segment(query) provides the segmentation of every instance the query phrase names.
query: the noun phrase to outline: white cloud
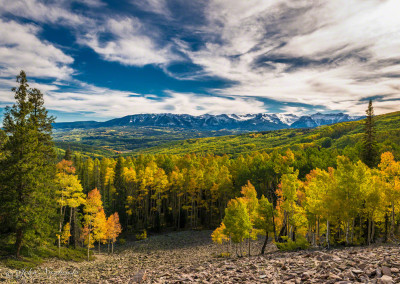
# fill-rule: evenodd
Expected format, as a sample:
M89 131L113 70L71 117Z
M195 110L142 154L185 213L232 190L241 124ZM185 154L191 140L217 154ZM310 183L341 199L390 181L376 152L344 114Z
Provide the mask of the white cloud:
M141 66L149 64L165 64L175 59L179 58L170 51L170 46L158 46L156 42L150 37L146 35L145 28L138 19L131 17L126 17L119 19L109 19L105 25L98 27L97 31L92 30L79 39L79 43L89 46L97 53L101 55L105 60L118 62L124 65ZM106 41L100 41L99 36L104 33L110 34L112 38Z
M237 82L233 87L213 90L220 95L230 95L263 97L283 102L291 102L307 104L314 106L324 105L327 109L361 113L365 108L365 102L360 107L360 100L366 97L399 93L397 76L392 76L394 71L399 76L400 46L400 6L396 0L381 1L377 0L297 1L240 1L212 0L205 12L208 17L207 42L204 48L195 51L181 49L194 63L202 66L208 75L213 75ZM376 102L376 113L387 112L389 104L382 102Z
M0 37L0 76L5 77L16 76L22 68L31 76L43 78L69 79L73 71L69 66L73 61L73 58L65 54L53 45L49 43L41 41L37 36L40 31L39 27L29 24L20 24L14 21L4 21L0 19L0 28L1 32Z
M80 90L71 92L53 91L46 92L45 99L47 107L51 109L67 112L87 112L95 114L102 117L119 117L139 113L183 113L195 115L199 115L207 113L211 114L230 113L245 113L264 112L264 104L252 98L227 98L211 96L200 96L197 94L168 92L167 96L157 99L152 95L141 95L129 92L106 89L83 83Z
M88 24L88 18L85 17L76 13L71 12L68 8L72 1L68 1L62 0L49 3L35 0L0 0L0 14L10 13L16 16L31 19L37 22L45 22L56 23L59 25L72 25L72 26ZM101 1L91 0L86 0L87 4L99 2Z
M147 22L132 16L96 14L90 13L84 15L71 10L71 1L46 2L35 0L0 0L0 15L11 14L41 23L49 23L72 28L76 35L78 43L90 47L105 60L132 66L159 65L168 75L190 80L215 76L235 82L231 87L212 90L219 97L207 97L191 93L184 94L171 92L166 98L155 99L150 95L144 96L86 85L74 92L62 92L55 87L42 86L47 92L52 108L65 110L64 103L73 111L89 111L108 116L116 116L141 112L187 112L192 114L234 112L262 112L266 108L257 98L264 98L286 103L292 103L361 114L365 111L365 98L380 96L384 98L375 101L376 114L398 109L400 65L400 6L397 0L324 0L320 1L262 0L237 1L225 0L209 0L204 11L187 11L204 15L205 24L193 23L180 26L179 19L173 17L166 0L139 0L131 2L142 10L164 16L163 22ZM40 28L34 25L0 20L0 77L15 76L23 67L29 76L54 78L60 81L71 81L74 70L70 67L73 59L57 47L40 39ZM175 75L166 68L171 62L184 60L175 51L180 51L191 62L203 68L192 73ZM99 0L76 0L94 9L107 6ZM176 36L168 42L162 33L165 25L177 31ZM194 49L182 34L192 36L202 43ZM300 108L285 107L284 111L306 111ZM7 96L0 90L0 100ZM178 2L183 7L185 2Z
M132 4L138 7L143 10L161 15L162 15L168 18L171 16L170 11L167 4L167 0L131 0Z

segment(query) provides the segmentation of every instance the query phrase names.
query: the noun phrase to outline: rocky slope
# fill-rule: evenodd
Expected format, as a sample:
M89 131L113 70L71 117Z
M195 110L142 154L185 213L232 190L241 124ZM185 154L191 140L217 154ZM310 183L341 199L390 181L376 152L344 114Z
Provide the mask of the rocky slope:
M400 248L396 246L359 247L327 250L310 250L294 252L277 252L273 245L269 245L268 253L264 256L256 255L260 250L261 241L252 243L252 252L254 256L238 258L219 258L214 256L221 252L221 247L210 243L210 231L186 231L155 236L141 242L129 242L123 247L119 247L119 252L111 256L104 254L97 255L96 261L77 263L54 260L44 264L23 279L9 278L17 272L4 268L0 268L0 281L11 283L19 282L40 283L198 283L400 283Z

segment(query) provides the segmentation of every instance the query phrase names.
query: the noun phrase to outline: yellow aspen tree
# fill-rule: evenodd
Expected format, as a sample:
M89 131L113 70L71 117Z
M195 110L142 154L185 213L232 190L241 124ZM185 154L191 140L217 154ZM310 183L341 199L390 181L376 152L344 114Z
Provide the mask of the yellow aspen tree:
M339 221L344 223L345 229L345 238L346 244L350 243L349 239L350 223L354 223L355 218L361 210L362 197L361 196L361 185L364 181L365 169L365 165L361 161L355 164L351 162L349 158L344 156L337 156L337 170L335 171L336 187L336 200L340 201L338 209L339 217Z
M93 239L98 242L98 248L100 254L100 250L101 242L106 238L107 228L107 220L103 208L101 208L97 213L94 220L93 225Z
M339 206L339 201L335 198L336 182L334 174L335 170L329 167L328 171L317 169L312 171L308 177L305 186L306 199L305 204L306 208L309 212L317 217L316 233L316 235L312 238L319 240L320 235L319 230L320 225L319 223L320 219L326 219L326 243L329 248L330 244L330 223L337 218L337 209Z
M258 202L257 210L256 211L255 228L261 231L265 234L265 239L261 250L261 254L264 254L266 246L268 241L269 233L273 231L273 224L274 220L273 218L274 214L273 210L274 212L273 204L269 202L269 201L263 194L261 198Z
M400 162L396 162L392 153L390 152L386 152L381 155L381 161L378 167L381 171L382 176L386 184L385 189L386 200L390 204L391 212L390 238L394 238L395 217L395 213L400 200Z
M236 244L236 253L238 256L237 248L237 244L240 244L240 251L241 249L241 244L245 238L249 238L249 233L252 229L252 225L250 220L250 216L247 210L246 205L242 198L233 199L228 202L228 206L225 210L225 216L223 222L226 227L223 233L228 236L229 236L232 241Z
M294 241L295 222L296 206L297 197L298 199L297 191L301 184L299 180L297 179L298 175L298 169L293 173L289 173L282 175L280 187L282 195L280 197L282 201L282 205L281 206L284 210L284 214L287 220L286 224L288 227L286 231L288 236Z
M113 254L114 248L114 244L117 238L122 231L122 228L119 221L119 216L117 212L114 213L114 214L108 217L106 224L106 237L110 245L111 242L112 247L111 251Z
M66 244L67 244L69 239L71 235L70 230L70 223L66 223L63 228L63 230L61 236L61 243Z
M84 214L84 231L86 231L86 234L84 234L87 239L87 255L89 261L90 252L90 248L92 247L94 240L93 235L94 225L96 217L96 216L102 209L102 202L100 193L97 188L96 188L91 191L88 194L85 205L83 209Z
M385 185L379 170L375 169L371 170L367 167L366 180L361 189L364 202L364 208L363 210L368 219L368 225L367 244L370 245L374 238L374 234L375 222L380 214L381 212L385 211L385 198L383 189Z
M78 178L75 174L75 169L72 165L72 161L63 160L56 165L57 170L56 179L55 181L57 185L57 192L56 192L58 196L57 201L60 207L59 228L59 234L61 234L62 229L66 211L68 206L70 209L69 223L71 224L72 220L73 211L79 206L84 203L84 196L82 187ZM60 238L58 244L60 247ZM69 244L69 238L68 241Z
M212 241L220 245L222 245L225 243L229 242L229 238L228 236L224 234L224 232L226 229L226 227L224 223L222 222L220 226L214 230L212 234L211 235Z
M259 232L253 226L256 220L257 216L257 210L259 203L258 205L257 193L253 185L248 181L247 185L243 186L241 190L241 194L244 196L240 198L244 201L250 218L250 221L252 225L248 235L248 253L250 256L251 252L251 239L256 240Z

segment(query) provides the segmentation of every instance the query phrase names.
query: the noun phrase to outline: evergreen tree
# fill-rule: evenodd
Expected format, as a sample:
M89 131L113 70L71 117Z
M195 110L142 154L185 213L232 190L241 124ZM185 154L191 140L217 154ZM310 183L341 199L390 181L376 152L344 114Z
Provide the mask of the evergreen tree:
M366 112L366 116L365 129L363 141L363 147L361 155L362 160L365 164L371 168L376 167L378 160L378 155L375 128L374 114L374 110L372 104L372 100L370 100Z
M113 211L117 211L120 217L123 224L125 224L126 220L126 214L125 203L127 198L126 194L125 185L123 177L123 171L125 160L123 157L119 157L116 162L115 169L114 186L116 190L115 202L113 207Z
M15 245L17 258L19 257L22 245L35 243L40 244L43 240L47 239L55 228L54 224L56 214L55 191L53 184L55 173L54 161L56 157L51 136L54 117L49 117L44 105L43 96L39 90L30 88L23 70L17 78L18 87L12 89L15 94L16 103L11 108L7 107L4 114L3 127L8 138L2 147L6 157L0 161L0 180L2 185L0 189L0 213L2 222L7 222L6 226L15 234Z
M69 146L68 148L65 152L64 158L63 159L68 161L72 161L72 152Z

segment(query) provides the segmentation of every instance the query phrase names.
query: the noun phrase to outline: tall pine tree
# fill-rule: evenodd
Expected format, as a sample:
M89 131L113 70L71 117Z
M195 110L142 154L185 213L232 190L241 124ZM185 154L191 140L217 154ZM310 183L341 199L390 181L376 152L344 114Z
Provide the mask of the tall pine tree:
M56 157L51 136L53 117L49 117L44 105L43 96L39 90L29 88L25 74L22 70L17 78L18 87L12 89L15 94L16 103L11 107L6 107L3 123L3 128L8 137L2 148L5 157L0 162L1 171L0 176L0 214L3 226L7 226L9 231L13 233L15 237L16 254L18 258L23 245L33 244L37 245L50 236L54 229L56 212L55 203L55 191L53 185L55 170L54 162Z
M374 115L374 110L372 104L372 100L370 100L366 112L366 116L365 129L363 141L363 146L361 156L363 162L371 168L376 167L378 160L378 155L376 139Z

